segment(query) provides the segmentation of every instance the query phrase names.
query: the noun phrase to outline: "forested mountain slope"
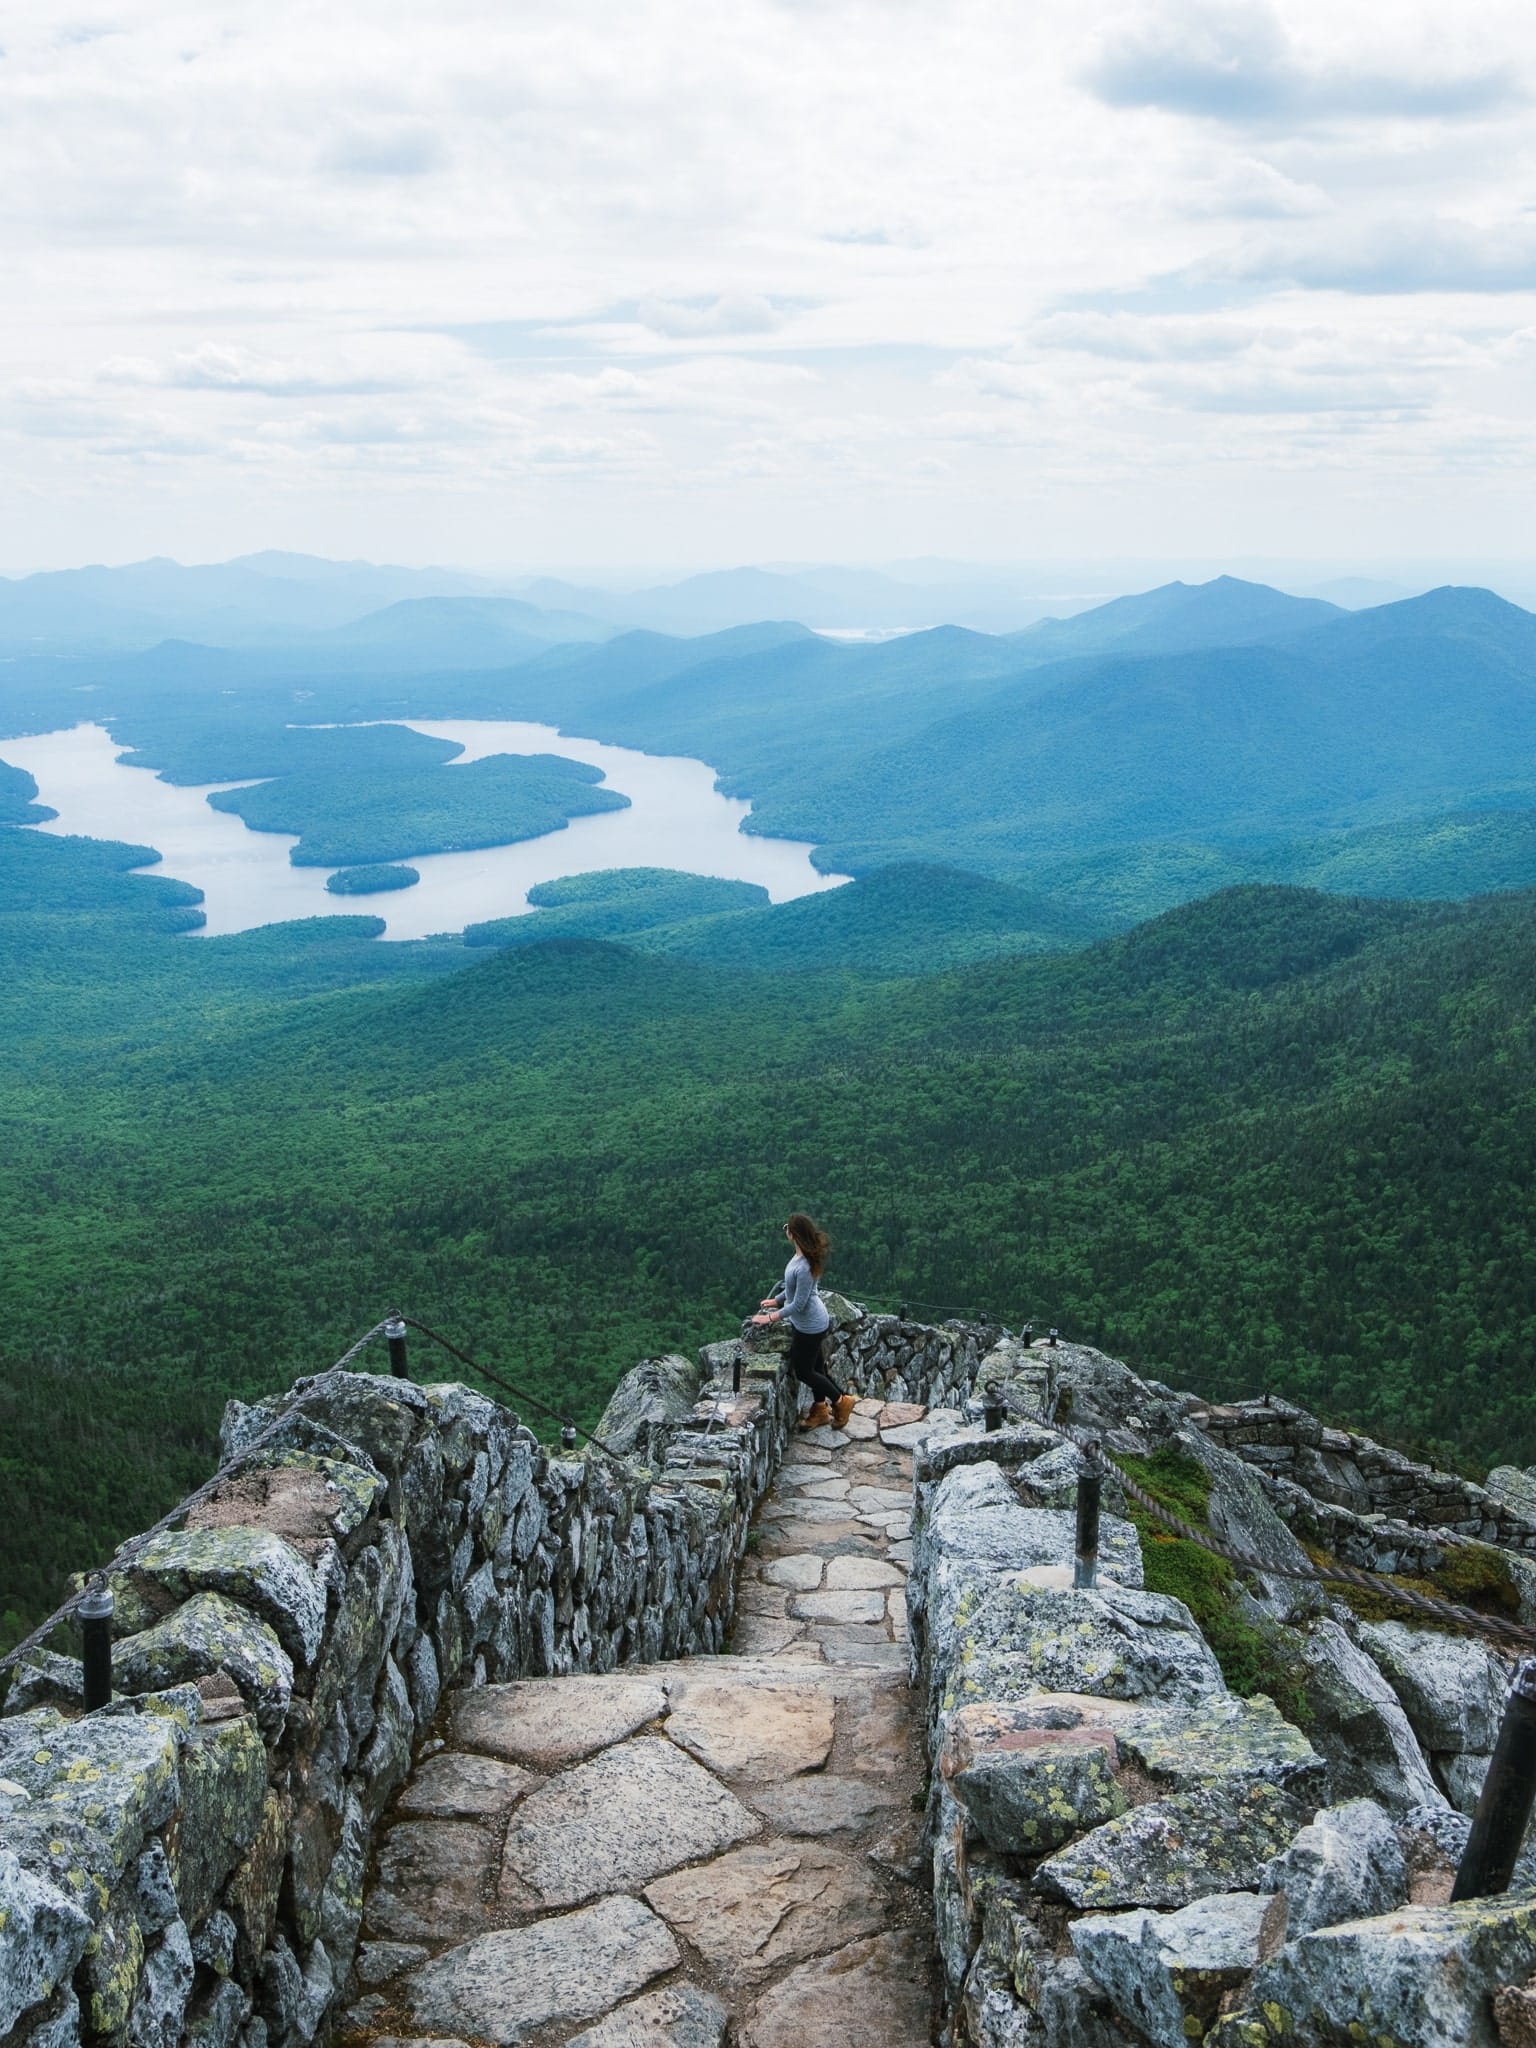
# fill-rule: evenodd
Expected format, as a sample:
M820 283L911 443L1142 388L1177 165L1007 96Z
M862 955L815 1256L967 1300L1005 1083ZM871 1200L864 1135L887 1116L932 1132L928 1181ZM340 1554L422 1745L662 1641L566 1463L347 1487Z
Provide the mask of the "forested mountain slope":
M205 943L154 930L177 909L151 882L76 867L69 843L0 836L50 853L55 895L86 907L0 911L0 1025L9 1049L0 1114L0 1317L6 1332L0 1489L13 1617L40 1610L70 1567L146 1520L202 1465L221 1401L323 1364L397 1299L554 1404L594 1417L615 1374L641 1354L691 1345L756 1297L777 1262L777 1222L796 1203L825 1215L838 1246L830 1278L853 1292L1050 1319L1214 1395L1271 1386L1386 1430L1448 1438L1473 1455L1536 1456L1531 1290L1534 898L1519 895L1456 906L1361 903L1275 888L1231 891L1083 952L996 960L930 977L757 973L572 940L475 956L455 946L374 946L367 919L339 919Z
M752 831L812 840L825 871L858 874L909 862L965 868L1056 901L1059 918L1087 929L1120 926L1229 881L1278 880L1433 896L1527 882L1528 868L1499 841L1498 813L1525 839L1536 798L1536 618L1486 592L1448 589L1355 614L1222 578L1197 590L1174 584L1020 636L996 637L944 626L875 645L846 645L779 622L685 640L645 631L550 647L505 667L486 667L500 634L528 653L518 607L475 598L411 600L308 653L296 646L260 654L173 644L133 658L15 662L0 668L0 737L95 717L139 760L182 782L276 774L310 743L300 728L393 718L514 717L620 745L708 760L728 793L753 801ZM399 807L389 775L408 776L407 743L393 769L378 735L346 730L327 739L332 784L339 793L365 775L381 814ZM1447 839L1445 819L1495 818ZM508 838L523 811L507 807Z

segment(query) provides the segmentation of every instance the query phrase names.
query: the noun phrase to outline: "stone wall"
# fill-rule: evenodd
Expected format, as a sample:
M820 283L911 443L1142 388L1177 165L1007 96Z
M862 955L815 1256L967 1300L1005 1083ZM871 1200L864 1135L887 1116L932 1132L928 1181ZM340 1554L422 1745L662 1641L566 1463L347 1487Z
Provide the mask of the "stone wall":
M1024 1345L997 1322L954 1320L934 1327L891 1314L871 1312L831 1291L823 1297L833 1317L825 1348L826 1367L833 1380L861 1396L940 1410L963 1411L991 1386L998 1386L1011 1413L1048 1416L1055 1408L1056 1350L1046 1344ZM788 1350L788 1334L780 1327L763 1331L747 1323L739 1344L709 1347L704 1356L718 1372L734 1357L780 1356Z
M622 1382L605 1420L636 1458L550 1457L508 1411L468 1389L333 1372L253 1409L232 1403L224 1424L227 1457L283 1416L279 1433L176 1530L154 1539L115 1580L114 1703L83 1718L79 1663L49 1655L18 1672L0 1722L0 2040L28 2048L307 2048L348 1986L372 1833L449 1685L586 1670L719 1650L732 1623L735 1577L751 1511L777 1468L793 1410L776 1357L746 1359L741 1390L704 1387L685 1361L650 1361Z
M1314 1585L1258 1572L1227 1595L1286 1661L1299 1693L1286 1720L1267 1696L1238 1697L1185 1604L1144 1587L1142 1543L1107 1484L1097 1589L1073 1588L1074 1502L1080 1454L1048 1421L1063 1412L1129 1456L1168 1448L1201 1466L1210 1482L1210 1530L1271 1566L1305 1561L1272 1495L1351 1531L1395 1529L1404 1554L1444 1555L1446 1486L1422 1483L1392 1499L1409 1516L1427 1501L1438 1514L1427 1531L1311 1499L1299 1480L1270 1480L1203 1430L1211 1409L1085 1347L1063 1345L1034 1361L1009 1342L977 1361L980 1384L1006 1374L1010 1426L988 1435L954 1406L914 1430L914 1560L907 1593L915 1669L928 1723L934 1912L953 2048L1174 2048L1196 2039L1231 2048L1369 2040L1419 2048L1526 2043L1536 2012L1536 1860L1529 1843L1510 1895L1449 1907L1449 1890L1505 1704L1506 1669L1482 1642L1401 1621L1364 1623Z
M1460 1540L1496 1541L1534 1605L1533 1524L1507 1500L1271 1402L1216 1409L1083 1346L1028 1344L983 1321L924 1326L835 1300L828 1368L856 1392L916 1406L911 1636L929 1732L935 1918L956 2048L1351 2039L1368 2017L1373 2038L1493 2048L1493 1990L1509 2013L1536 1965L1536 1905L1521 1896L1470 1909L1443 1904L1502 1711L1503 1668L1482 1644L1402 1622L1365 1623L1281 1567L1304 1560L1294 1530L1357 1562L1424 1570ZM116 1576L115 1702L82 1718L78 1662L44 1655L17 1676L0 1723L0 2038L27 2048L309 2048L349 1984L373 1832L449 1686L614 1667L723 1648L749 1515L775 1473L798 1398L782 1372L783 1333L749 1330L688 1360L648 1360L622 1381L598 1432L619 1456L550 1457L506 1410L468 1390L333 1372L225 1419L227 1453L278 1432L213 1496ZM1074 1592L1069 1574L1078 1452L1054 1424L1066 1418L1131 1456L1168 1446L1198 1461L1210 1481L1210 1529L1270 1566L1232 1589L1239 1610L1287 1637L1306 1676L1306 1728L1233 1693L1187 1607L1143 1588L1141 1543L1107 1486L1100 1588ZM981 1426L983 1405L1003 1410L1002 1431Z
M1536 1523L1475 1482L1431 1468L1363 1435L1326 1426L1308 1412L1274 1396L1221 1406L1187 1398L1186 1414L1207 1436L1265 1474L1299 1486L1316 1500L1362 1517L1375 1514L1427 1529L1438 1529L1536 1555Z

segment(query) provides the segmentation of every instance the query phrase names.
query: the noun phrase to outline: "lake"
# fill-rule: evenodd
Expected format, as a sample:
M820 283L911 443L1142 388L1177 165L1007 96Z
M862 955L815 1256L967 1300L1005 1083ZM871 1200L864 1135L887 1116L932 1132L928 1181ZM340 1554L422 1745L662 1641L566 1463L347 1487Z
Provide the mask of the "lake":
M154 846L163 856L150 872L187 881L204 890L207 937L297 918L360 913L382 917L387 939L414 939L529 910L526 891L541 882L604 869L654 867L759 884L775 903L840 885L847 877L821 874L810 863L810 844L744 833L751 805L718 792L713 768L695 759L656 756L560 734L555 728L512 720L411 721L411 729L464 747L449 769L493 753L557 754L598 767L608 785L630 798L630 808L573 820L556 832L494 848L411 857L422 878L415 887L377 896L336 896L324 889L328 869L291 866L288 856L296 837L253 830L204 801L211 790L247 786L238 782L179 788L118 760L119 747L104 727L92 724L16 740L0 739L0 759L30 772L57 819L32 829Z

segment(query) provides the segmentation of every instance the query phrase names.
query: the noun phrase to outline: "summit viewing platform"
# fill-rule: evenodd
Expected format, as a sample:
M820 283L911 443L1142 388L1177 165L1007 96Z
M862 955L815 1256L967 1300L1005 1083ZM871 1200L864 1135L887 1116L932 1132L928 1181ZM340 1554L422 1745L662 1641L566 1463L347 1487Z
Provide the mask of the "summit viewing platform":
M844 1428L801 1428L779 1337L757 1332L635 1367L585 1446L550 1451L511 1411L461 1383L416 1384L425 1356L390 1323L390 1377L335 1367L255 1406L229 1405L219 1473L77 1594L51 1636L13 1652L0 1735L0 2036L8 2048L955 2048L1239 2048L1371 2041L1378 2048L1526 2048L1536 2027L1536 1857L1525 1836L1536 1779L1536 1475L1500 1467L1480 1486L1270 1398L1212 1406L1086 1347L974 1320L927 1326L830 1297L829 1369L858 1397Z

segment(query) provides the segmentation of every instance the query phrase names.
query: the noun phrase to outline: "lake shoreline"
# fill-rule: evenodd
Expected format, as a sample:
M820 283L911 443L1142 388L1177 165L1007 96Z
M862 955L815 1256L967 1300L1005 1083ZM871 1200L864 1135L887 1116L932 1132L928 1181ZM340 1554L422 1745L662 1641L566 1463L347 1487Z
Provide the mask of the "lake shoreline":
M385 939L400 941L443 936L489 920L535 914L527 892L541 883L614 869L653 868L759 884L776 903L839 886L849 878L816 869L812 843L774 838L750 830L751 802L721 794L709 764L681 756L654 756L519 720L384 720L461 747L445 771L497 754L553 754L597 768L606 787L630 799L626 808L573 818L551 832L476 848L405 856L421 878L378 904ZM103 726L84 720L74 727L0 742L0 759L31 774L54 817L18 829L152 846L161 858L142 872L182 880L202 890L206 922L187 937L214 937L337 912L338 896L327 884L346 864L294 866L295 834L257 830L207 802L213 794L253 785L250 780L179 786L118 758L125 751Z

